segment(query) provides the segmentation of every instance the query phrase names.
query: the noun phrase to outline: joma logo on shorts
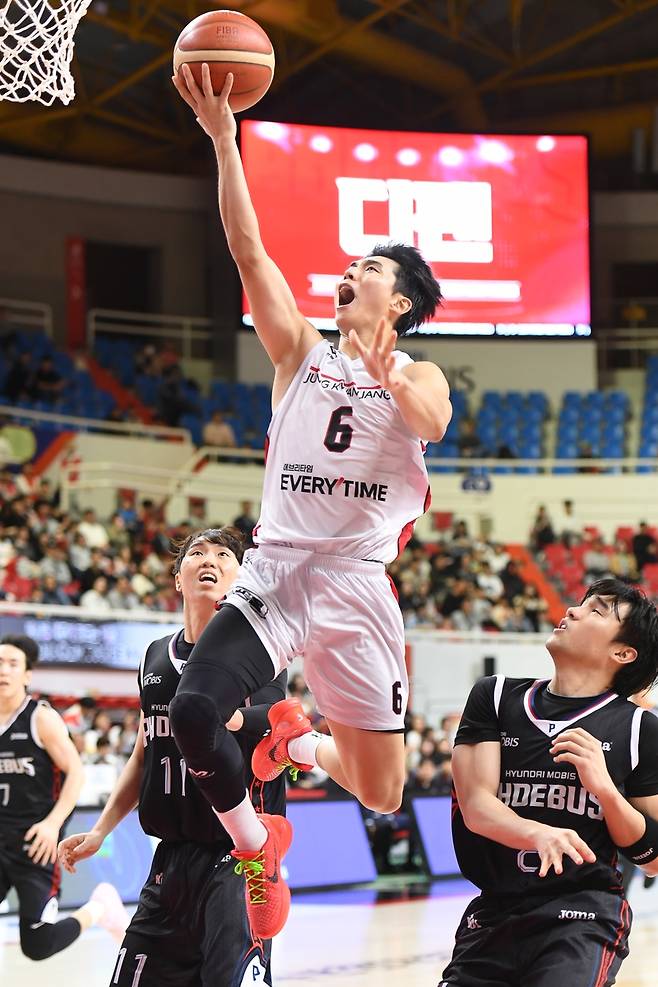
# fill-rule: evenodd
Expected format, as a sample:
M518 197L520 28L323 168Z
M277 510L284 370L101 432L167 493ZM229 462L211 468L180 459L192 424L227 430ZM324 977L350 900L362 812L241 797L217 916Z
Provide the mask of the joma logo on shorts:
M596 913L569 909L562 909L557 917L561 920L596 920Z

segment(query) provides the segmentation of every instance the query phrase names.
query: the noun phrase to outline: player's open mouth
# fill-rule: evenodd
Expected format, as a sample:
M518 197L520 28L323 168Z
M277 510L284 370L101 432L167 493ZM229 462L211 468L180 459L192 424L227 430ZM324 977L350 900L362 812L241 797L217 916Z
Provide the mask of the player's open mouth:
M557 626L557 627L553 629L556 631L562 631L568 629L568 624L566 619L563 619Z
M199 582L204 583L208 583L214 585L218 582L217 578L215 574L211 572L202 572L199 577Z
M353 302L355 298L355 292L352 286L349 282L344 282L339 285L338 292L338 307L345 307Z

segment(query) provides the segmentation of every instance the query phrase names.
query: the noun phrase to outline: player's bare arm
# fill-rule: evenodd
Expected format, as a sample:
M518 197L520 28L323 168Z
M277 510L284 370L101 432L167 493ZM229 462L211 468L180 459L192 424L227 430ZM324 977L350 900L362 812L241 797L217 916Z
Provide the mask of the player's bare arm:
M417 362L400 370L395 369L393 352L398 338L396 333L383 318L379 323L369 346L364 346L354 330L349 333L349 341L361 358L368 373L393 396L402 416L410 431L420 438L439 442L444 435L452 416L452 407L449 396L449 386L443 373L435 364L425 361Z
M61 864L69 873L74 873L78 862L94 855L100 848L104 840L130 811L137 807L143 771L144 755L144 729L142 712L134 748L97 822L91 831L72 835L61 841L58 848L58 853Z
M78 753L69 736L64 722L56 711L46 706L39 706L37 710L36 727L45 751L54 763L66 776L58 799L51 811L46 817L30 827L25 834L25 841L31 845L27 852L34 863L43 865L56 862L57 856L57 844L60 828L74 809L83 784L84 776L83 767Z
M522 818L497 798L501 768L500 742L487 741L471 745L460 744L455 747L452 761L454 781L460 808L466 825L471 831L513 849L537 851L541 861L539 876L544 877L552 866L556 874L562 874L564 855L578 865L595 860L595 855L574 830L553 827Z
M236 141L236 121L228 103L233 77L229 72L220 96L214 96L208 65L202 66L202 88L197 85L186 63L173 78L175 87L194 112L199 123L214 144L219 172L219 208L230 251L238 267L243 285L248 297L256 331L283 383L275 381L273 401L278 399L307 353L322 337L298 310L294 297L281 272L266 252L261 239L257 217L252 203Z

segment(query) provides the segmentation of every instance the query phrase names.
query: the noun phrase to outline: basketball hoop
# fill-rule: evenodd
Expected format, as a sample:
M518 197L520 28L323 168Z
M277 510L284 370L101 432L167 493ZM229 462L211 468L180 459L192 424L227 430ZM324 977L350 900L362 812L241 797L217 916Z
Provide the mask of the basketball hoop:
M0 100L20 102L35 101L50 106L57 97L66 105L75 97L74 82L70 69L73 52L75 31L92 0L9 0L0 10Z

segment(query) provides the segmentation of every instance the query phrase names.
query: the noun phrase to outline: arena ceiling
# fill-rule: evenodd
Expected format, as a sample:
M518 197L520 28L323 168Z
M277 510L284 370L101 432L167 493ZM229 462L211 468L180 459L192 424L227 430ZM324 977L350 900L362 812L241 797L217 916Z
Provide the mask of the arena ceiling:
M632 130L642 127L650 140L658 97L658 0L247 0L234 6L257 20L269 33L276 49L277 69L271 91L247 116L298 122L435 131L499 131L590 132L597 185L614 184L614 175L629 172ZM0 152L130 168L192 174L206 170L207 141L170 83L173 40L188 20L213 6L204 0L94 0L76 35L74 69L77 97L68 107L0 102Z

